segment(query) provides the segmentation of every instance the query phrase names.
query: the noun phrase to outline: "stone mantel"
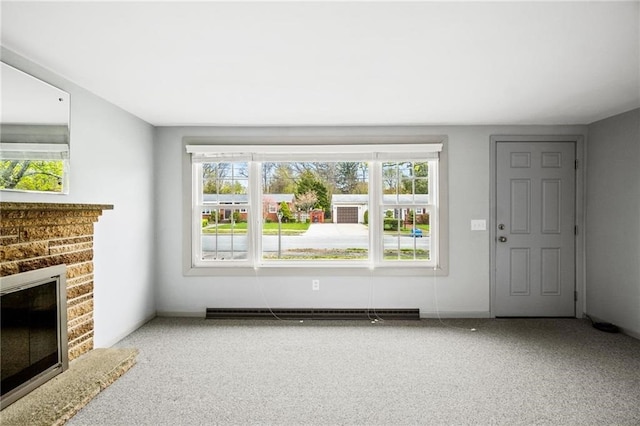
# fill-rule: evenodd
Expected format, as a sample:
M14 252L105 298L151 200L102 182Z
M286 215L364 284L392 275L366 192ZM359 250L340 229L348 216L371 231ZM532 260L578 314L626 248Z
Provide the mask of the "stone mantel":
M73 359L93 348L93 239L94 223L97 222L103 211L113 209L113 205L101 204L47 203L12 202L0 202L0 276L12 275L28 271L61 264L66 264L68 338L69 342L69 360Z
M100 211L113 209L113 205L105 204L93 204L71 203L47 203L25 202L6 202L0 202L0 211L65 211L74 210L78 211L87 210L96 210Z

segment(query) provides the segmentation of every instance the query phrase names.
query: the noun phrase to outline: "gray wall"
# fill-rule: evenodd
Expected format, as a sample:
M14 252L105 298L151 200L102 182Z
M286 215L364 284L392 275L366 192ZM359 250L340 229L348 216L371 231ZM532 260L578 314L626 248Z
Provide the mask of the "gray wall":
M349 307L358 306L419 307L425 316L489 316L490 310L489 232L470 232L470 219L490 219L489 193L490 179L489 143L491 134L527 135L587 134L587 126L448 126L422 127L428 133L449 135L449 195L450 273L444 277L412 275L402 271L366 274L342 274L320 269L208 277L185 277L182 270L183 224L183 136L214 136L217 129L198 127L156 128L22 57L2 48L2 60L71 93L72 101L71 181L69 195L2 193L2 199L9 201L69 202L114 204L115 210L105 212L96 226L95 247L95 346L109 346L153 316L156 311L201 316L207 306ZM587 312L598 318L616 323L635 334L640 332L640 109L589 125L586 196L587 286ZM311 292L311 277L322 279L321 292Z
M635 335L640 336L640 108L590 124L588 131L587 158L586 241L587 313L599 319L611 322L626 329Z
M147 123L7 49L2 48L2 61L71 93L70 190L68 195L1 192L0 196L4 201L114 204L114 210L105 211L95 226L94 255L95 274L94 309L95 331L94 342L96 347L108 347L130 333L155 314L153 231L154 218L153 127Z
M206 307L233 307L350 308L354 307L419 308L423 316L486 317L490 315L490 247L488 231L470 231L471 219L490 219L490 136L498 134L521 135L586 135L587 126L435 126L420 128L423 133L448 136L449 180L449 232L450 238L449 275L436 277L428 273L412 274L406 270L379 270L347 274L336 269L311 268L304 270L260 270L207 277L183 276L183 200L190 199L182 184L185 156L181 138L187 136L212 136L219 135L220 129L201 127L162 127L157 129L156 138L157 192L158 313L203 316ZM321 279L321 291L312 291L311 278Z

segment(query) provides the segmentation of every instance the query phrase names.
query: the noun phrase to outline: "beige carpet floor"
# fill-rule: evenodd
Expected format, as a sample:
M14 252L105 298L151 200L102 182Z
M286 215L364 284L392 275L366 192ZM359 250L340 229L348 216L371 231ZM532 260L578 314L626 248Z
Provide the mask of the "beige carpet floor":
M70 362L69 369L55 377L46 383L4 409L0 413L0 425L5 426L14 426L59 425L63 424L100 392L121 376L135 364L138 350L127 348L109 348L107 349L95 349L77 359Z
M425 319L418 321L207 320L200 318L160 318L153 319L114 346L139 348L136 366L90 402L69 421L67 426L185 426L189 425L356 426L465 425L492 426L640 426L640 341L625 335L600 332L583 319Z

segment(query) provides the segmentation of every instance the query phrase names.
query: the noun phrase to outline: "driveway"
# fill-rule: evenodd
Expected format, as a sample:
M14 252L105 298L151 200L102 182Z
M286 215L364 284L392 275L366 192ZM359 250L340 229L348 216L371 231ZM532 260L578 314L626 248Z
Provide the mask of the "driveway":
M343 237L341 238L352 236L368 236L368 227L362 224L347 224L325 223L312 223L303 235L306 237Z

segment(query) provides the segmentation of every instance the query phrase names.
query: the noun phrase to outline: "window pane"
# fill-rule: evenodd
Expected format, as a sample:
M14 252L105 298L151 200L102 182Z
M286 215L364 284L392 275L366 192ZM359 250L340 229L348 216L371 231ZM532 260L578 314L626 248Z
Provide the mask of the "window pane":
M207 208L203 208L201 235L201 260L247 260L248 244L247 225L249 216L247 207L239 208L224 207L218 208Z
M413 181L412 186L414 194L429 194L428 187L429 189L428 180L428 162L413 162L412 165L412 177Z
M385 163L383 166L383 179L385 180L384 193L389 194L395 193L402 194L428 194L428 164L426 161L418 162L405 161L396 163ZM395 167L395 173L393 170Z
M429 231L429 204L428 161L400 161L384 163L382 167L383 187L382 203L383 261L426 261L431 260L431 237Z
M266 260L306 261L329 260L367 260L369 253L368 207L369 199L368 195L369 173L368 164L363 162L278 162L263 164L262 174L263 194L263 202L262 258Z
M52 192L65 192L64 184L65 182L65 160L0 160L0 189L7 189Z
M424 261L430 260L431 246L431 242L429 220L429 213L418 214L414 209L400 208L391 209L387 208L383 210L382 218L383 240L383 259L389 261L395 260L400 261L408 260L413 261L417 260ZM419 211L429 211L424 207L420 207Z
M394 162L392 163L383 163L382 168L382 174L383 194L395 194L399 192L398 189L399 178L398 175L398 164Z
M249 217L249 183L248 162L209 162L202 164L202 196L203 204L202 208L201 249L201 260L246 260L248 256L248 244L247 225Z
M249 176L248 169L248 164L245 162L211 162L202 164L202 187L204 196L203 199L205 203L209 202L213 203L228 204L248 203L248 180Z

